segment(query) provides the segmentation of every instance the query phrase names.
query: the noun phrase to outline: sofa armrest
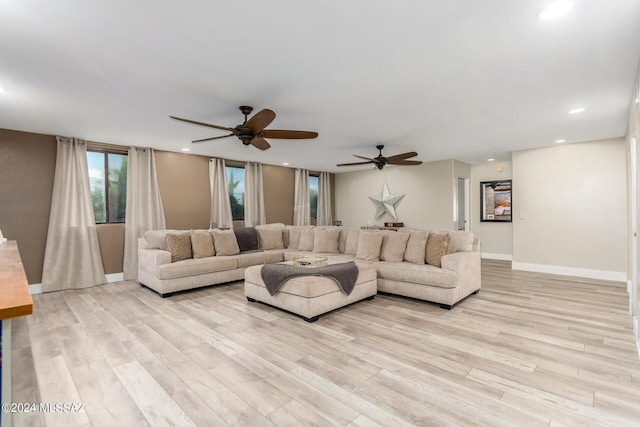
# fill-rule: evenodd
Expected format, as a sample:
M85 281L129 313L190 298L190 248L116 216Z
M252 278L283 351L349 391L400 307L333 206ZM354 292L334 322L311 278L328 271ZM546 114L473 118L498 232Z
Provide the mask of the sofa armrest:
M142 270L152 272L156 274L159 270L159 266L171 263L171 252L163 250L157 249L139 249L138 256L138 270L141 271Z
M457 278L457 284L458 292L461 299L481 288L481 253L478 251L470 251L466 252L458 252L446 255L442 257L442 269L449 270L456 272Z

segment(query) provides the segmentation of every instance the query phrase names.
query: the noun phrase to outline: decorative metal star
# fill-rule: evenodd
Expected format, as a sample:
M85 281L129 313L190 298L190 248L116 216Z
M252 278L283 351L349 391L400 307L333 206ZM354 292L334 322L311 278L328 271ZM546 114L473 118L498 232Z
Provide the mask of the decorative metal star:
M396 195L392 195L389 190L386 180L382 189L381 197L377 198L369 195L369 199L373 202L376 207L376 219L380 218L385 212L394 218L393 219L397 221L397 217L396 206L405 195L406 194Z

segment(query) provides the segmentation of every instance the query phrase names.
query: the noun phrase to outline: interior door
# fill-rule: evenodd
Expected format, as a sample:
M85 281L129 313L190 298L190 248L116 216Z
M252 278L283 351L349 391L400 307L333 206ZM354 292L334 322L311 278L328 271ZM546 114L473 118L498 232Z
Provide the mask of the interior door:
M469 220L469 180L466 178L458 178L457 195L457 220L458 230L468 230L469 223L468 218Z

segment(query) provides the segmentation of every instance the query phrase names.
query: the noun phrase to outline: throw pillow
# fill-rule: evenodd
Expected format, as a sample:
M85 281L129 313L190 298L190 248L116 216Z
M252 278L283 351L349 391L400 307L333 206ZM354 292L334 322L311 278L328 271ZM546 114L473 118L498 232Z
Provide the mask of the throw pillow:
M216 254L219 256L231 255L235 255L240 252L237 240L234 231L229 229L225 230L214 229L212 232Z
M176 231L174 232L170 232L166 234L166 243L167 249L171 254L173 262L192 258L192 253L190 233L189 231Z
M193 258L203 258L208 257L215 256L215 251L213 242L213 238L209 230L191 230L190 236L191 240L191 244L193 253Z
M430 233L428 239L426 247L426 260L427 264L433 265L441 268L441 260L443 256L447 254L449 243L450 245L450 236L446 233Z
M259 245L257 232L255 228L251 227L244 227L244 228L233 229L238 245L240 253L241 252L255 251L259 249Z
M346 243L350 229L349 228L340 226L339 229L340 232L338 240L338 249L340 253L345 253L346 249Z
M260 228L256 227L258 235L259 245L260 249L264 250L277 249L284 249L283 234L283 229L272 229Z
M297 249L303 251L312 251L314 243L314 228L305 228L300 231L300 237L299 244Z
M314 233L313 252L330 253L339 253L339 243L338 241L340 233L340 229L316 229Z
M289 243L287 246L288 249L293 249L298 250L299 246L301 231L309 227L301 226L287 226L289 233Z
M358 249L359 237L361 230L358 228L354 228L349 230L345 244L345 248L344 253L349 254L355 255Z
M144 233L143 237L147 242L147 249L156 249L167 250L166 242L166 238L167 230L149 230Z
M450 231L449 233L451 240L448 253L452 253L459 252L463 251L468 252L473 250L473 246L474 238L473 233L469 231Z
M380 252L383 238L383 234L379 232L363 232L359 232L358 247L356 254L356 259L368 261L379 261L380 257Z
M426 248L428 236L428 232L423 230L418 230L407 233L409 236L404 256L405 261L420 265L425 264Z
M383 238L380 255L380 259L383 261L399 262L403 261L405 252L410 235L406 233L398 233L394 231L388 231L383 233Z

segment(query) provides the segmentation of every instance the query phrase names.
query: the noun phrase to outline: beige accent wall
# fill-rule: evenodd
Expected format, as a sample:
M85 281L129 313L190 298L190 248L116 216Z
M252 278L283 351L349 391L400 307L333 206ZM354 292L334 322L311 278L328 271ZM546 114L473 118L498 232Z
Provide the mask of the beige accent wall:
M57 147L55 136L0 129L0 229L6 238L17 241L29 284L41 283L43 262L48 226L56 158Z
M453 230L454 189L457 184L456 170L461 170L461 165L455 166L454 160L442 160L444 161L431 162L416 166L388 166L381 170L368 168L363 171L336 174L335 181L335 219L342 221L344 226L362 226L370 222L380 225L394 220L386 213L380 220L375 218L375 207L367 196L380 196L385 179L392 194L406 194L397 206L398 222L404 222L404 226L437 230Z
M483 256L500 259L511 259L513 252L513 227L512 223L504 223L482 222L480 220L481 215L480 182L498 180L505 180L512 179L512 163L510 160L501 162L489 162L471 166L471 229L475 235L482 240L482 248ZM514 189L512 201L517 208L520 196L519 188L517 183L512 183ZM501 173L497 169L502 169Z
M210 209L209 158L202 156L161 151L156 151L155 155L158 181L164 209L167 229L208 229L210 224Z
M263 183L266 219L268 223L276 223L293 224L294 197L294 169L270 165L263 165Z
M124 238L125 234L125 223L119 224L100 224L96 225L102 261L105 274L123 273Z
M557 146L513 153L513 196L514 200L513 247L514 268L529 269L533 266L559 267L576 275L583 271L590 274L611 273L617 277L627 273L627 233L626 174L625 144L623 139L615 139Z

